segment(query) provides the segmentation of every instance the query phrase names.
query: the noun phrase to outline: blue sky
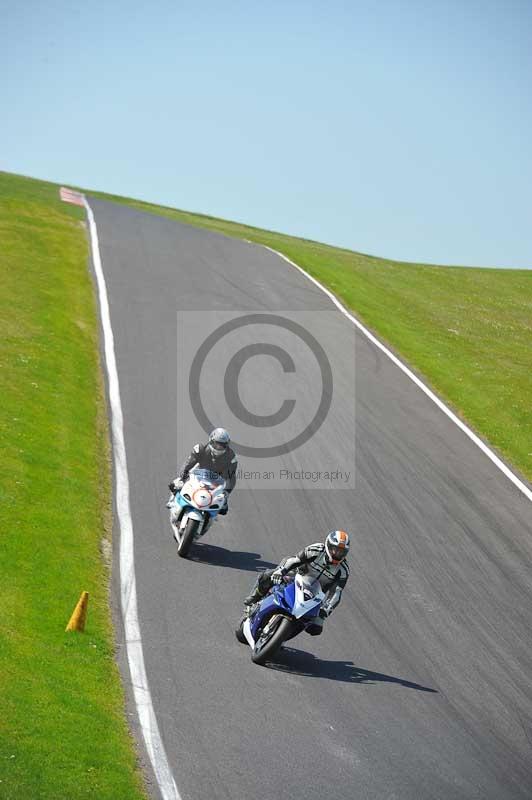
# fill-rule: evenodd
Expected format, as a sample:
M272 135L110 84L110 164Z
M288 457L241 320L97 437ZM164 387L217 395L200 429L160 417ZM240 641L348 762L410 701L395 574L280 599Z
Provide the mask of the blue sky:
M328 2L142 2L0 2L2 16L0 169L136 197L311 238L381 256L437 263L532 267L532 3L528 0L479 0Z

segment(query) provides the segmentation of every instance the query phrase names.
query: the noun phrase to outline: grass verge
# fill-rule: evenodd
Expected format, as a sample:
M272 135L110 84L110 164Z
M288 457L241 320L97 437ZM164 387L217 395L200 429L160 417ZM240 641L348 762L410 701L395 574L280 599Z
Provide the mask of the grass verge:
M3 453L0 462L0 609L0 674L3 678L0 705L0 798L11 800L144 799L142 780L125 720L123 692L114 658L108 591L108 572L101 555L102 536L109 527L110 477L105 409L99 364L95 299L87 266L88 250L81 209L60 203L56 185L0 173L0 322L2 330L0 349L0 431ZM66 634L63 630L83 589L91 592L86 633Z
M532 270L517 270L438 266L396 262L211 217L102 193L94 192L94 196L130 205L141 210L169 217L178 221L269 246L285 254L326 286L371 329L409 363L448 404L527 478L532 481L532 294Z
M0 706L0 798L7 800L76 800L80 798L141 798L145 796L123 713L123 696L113 654L106 571L100 553L101 539L107 526L110 503L106 421L98 361L95 303L86 264L88 256L82 210L60 203L55 185L0 172L0 321L3 333L0 348L0 432L4 452L0 465L0 609L0 673L3 679ZM418 370L441 395L530 480L532 476L532 335L532 271L438 267L385 260L227 221L100 193L94 195L238 238L245 238L281 251L330 288L362 320ZM64 628L82 588L91 592L87 631L84 635L64 634Z

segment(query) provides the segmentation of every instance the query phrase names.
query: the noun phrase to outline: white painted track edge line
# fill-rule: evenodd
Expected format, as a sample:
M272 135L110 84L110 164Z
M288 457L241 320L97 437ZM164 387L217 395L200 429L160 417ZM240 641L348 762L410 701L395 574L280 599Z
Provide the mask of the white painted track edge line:
M121 605L127 654L134 697L143 738L163 800L181 800L175 781L172 775L154 711L146 673L138 616L134 559L133 527L130 508L129 489L122 411L113 335L108 298L99 247L98 233L93 213L85 196L84 203L88 218L93 264L97 282L108 382L108 390L111 413L111 427L112 447L115 467L116 505L120 531L119 556Z
M340 311L377 347L433 401L444 414L466 434L469 438L520 491L524 494L527 499L532 502L532 490L488 447L486 443L469 428L430 388L360 322L354 315L350 313L334 294L296 263L279 251L266 245L260 245L284 260L304 275L323 292L327 295Z

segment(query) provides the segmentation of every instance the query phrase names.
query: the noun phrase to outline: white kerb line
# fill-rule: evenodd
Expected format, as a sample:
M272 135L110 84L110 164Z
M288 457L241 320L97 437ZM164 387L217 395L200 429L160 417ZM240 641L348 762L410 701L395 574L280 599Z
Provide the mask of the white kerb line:
M524 483L460 418L456 416L438 396L396 356L366 328L363 324L346 309L334 295L317 280L302 268L282 253L266 245L261 245L272 252L294 267L325 293L341 312L377 347L431 399L445 415L455 423L495 465L532 503L532 492Z
M111 410L111 430L115 472L117 513L120 529L120 545L119 549L121 602L126 648L134 695L140 726L148 753L163 800L181 800L175 781L172 775L158 726L147 681L138 616L134 559L133 527L130 508L128 476L119 385L108 299L100 254L98 236L94 215L85 196L84 203L88 218L93 262L97 283L104 340L104 349L108 380L109 401Z

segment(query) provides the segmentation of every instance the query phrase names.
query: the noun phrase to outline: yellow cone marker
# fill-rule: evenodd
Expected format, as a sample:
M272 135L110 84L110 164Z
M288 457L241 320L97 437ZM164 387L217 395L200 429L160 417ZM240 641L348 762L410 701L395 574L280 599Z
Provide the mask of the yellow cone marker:
M89 595L87 591L83 591L65 630L66 632L73 631L84 632L87 613L88 601Z

